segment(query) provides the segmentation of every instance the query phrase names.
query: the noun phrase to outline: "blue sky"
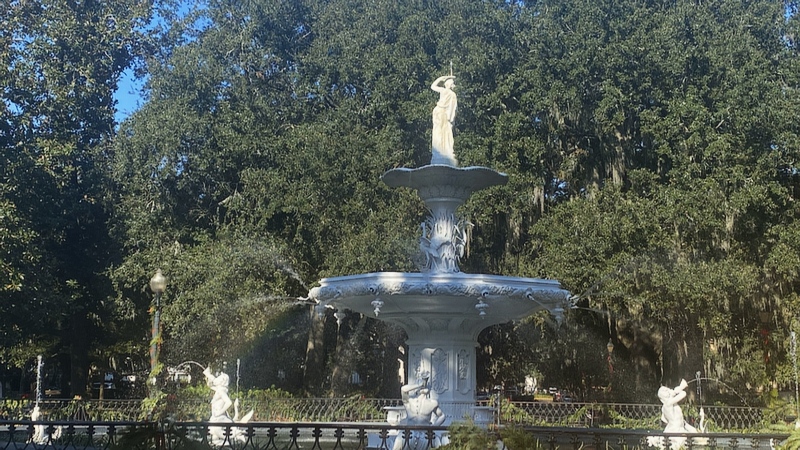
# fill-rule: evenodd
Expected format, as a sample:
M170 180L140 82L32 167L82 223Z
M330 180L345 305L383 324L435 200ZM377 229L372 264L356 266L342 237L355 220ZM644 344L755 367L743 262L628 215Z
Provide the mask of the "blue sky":
M135 79L133 75L133 70L129 68L123 72L118 83L118 89L114 96L116 103L115 121L120 123L127 118L142 106L144 102L141 91L145 81ZM179 19L189 12L193 3L198 7L202 4L198 1L194 1L187 0L178 3L177 15ZM164 24L164 20L156 13L151 22L145 29L150 29L157 24Z
M114 96L117 102L116 107L115 120L120 123L143 105L143 101L141 94L141 90L143 83L141 80L134 80L132 70L128 69L123 74L118 84L118 89Z
M117 101L115 118L118 124L128 117L142 106L144 102L141 93L144 82L140 80L135 80L133 76L133 71L129 69L122 74L118 84L118 89L114 96L115 100ZM175 5L176 20L182 19L194 9L203 9L205 6L205 2L201 0L180 0ZM150 24L146 28L160 24L164 24L164 19L156 12ZM201 19L194 25L201 28L208 25L207 21Z

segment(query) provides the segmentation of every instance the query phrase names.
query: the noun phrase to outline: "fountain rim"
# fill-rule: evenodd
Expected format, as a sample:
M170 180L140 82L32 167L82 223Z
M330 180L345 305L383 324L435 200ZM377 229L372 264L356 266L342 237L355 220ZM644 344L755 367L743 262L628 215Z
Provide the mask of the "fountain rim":
M458 186L467 189L470 193L479 191L489 187L508 184L508 174L482 166L457 167L440 164L432 164L415 168L400 167L388 170L381 176L381 180L387 185L394 188L399 187L407 187L419 190L433 187Z
M357 295L405 295L408 290L416 291L423 290L439 291L443 290L450 292L444 296L461 297L472 297L477 293L486 292L486 295L501 295L504 290L514 291L518 295L528 293L533 295L545 293L563 295L565 299L571 294L565 290L557 280L485 274L476 274L459 272L455 273L393 272L372 272L367 273L324 278L318 281L319 285L310 290L311 297L320 300L334 300L343 294L347 296ZM350 288L347 293L337 292L337 288L346 287ZM455 290L448 288L458 286Z
M562 289L559 281L551 279L488 274L480 274L460 272L448 273L440 273L383 271L381 272L373 272L358 274L328 277L319 280L320 284L327 282L350 281L365 279L372 279L377 277L391 281L402 279L419 280L423 280L434 283L444 283L454 281L464 282L467 281L485 282L495 282L531 284L533 283L546 285Z

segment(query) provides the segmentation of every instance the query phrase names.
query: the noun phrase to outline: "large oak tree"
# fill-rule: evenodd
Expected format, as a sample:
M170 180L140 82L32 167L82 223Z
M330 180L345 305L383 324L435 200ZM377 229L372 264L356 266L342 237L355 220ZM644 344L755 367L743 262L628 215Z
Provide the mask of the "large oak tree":
M116 324L111 285L104 273L119 254L108 233L109 209L105 165L114 128L114 96L121 73L132 65L143 44L139 30L149 21L150 4L138 1L100 2L91 1L29 0L4 2L0 8L0 84L3 88L0 121L0 209L0 255L0 361L19 367L40 353L60 359L73 394L85 393L90 362L95 350L105 346L113 334Z

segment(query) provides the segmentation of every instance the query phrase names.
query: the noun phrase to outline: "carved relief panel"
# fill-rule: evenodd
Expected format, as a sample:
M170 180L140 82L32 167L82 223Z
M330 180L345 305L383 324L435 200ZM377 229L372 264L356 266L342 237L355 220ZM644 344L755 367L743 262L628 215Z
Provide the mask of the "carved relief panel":
M457 389L460 393L467 394L471 389L471 384L469 379L470 369L470 359L468 351L462 348L458 353L457 358L457 368L458 372L457 381Z
M431 355L431 364L432 372L431 389L439 394L443 393L449 389L448 353L440 348L436 348Z
M421 374L425 370L422 365L421 355L418 350L412 350L409 356L408 366L410 370L408 383L416 383L419 378L421 378Z

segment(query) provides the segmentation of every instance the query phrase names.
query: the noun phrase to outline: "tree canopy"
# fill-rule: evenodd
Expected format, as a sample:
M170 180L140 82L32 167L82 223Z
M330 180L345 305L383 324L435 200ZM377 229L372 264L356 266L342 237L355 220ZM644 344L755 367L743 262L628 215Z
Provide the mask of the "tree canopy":
M461 165L484 165L510 174L509 184L479 193L461 210L474 227L464 271L555 278L576 295L564 325L541 316L489 329L481 339L481 380L487 384L520 382L533 371L572 390L588 393L599 384L632 386L611 391L618 399L647 400L660 383L671 383L700 371L754 397L762 386L789 384L788 332L797 328L800 235L795 200L798 177L798 26L794 2L579 0L506 1L212 0L182 15L162 15L163 32L152 32L146 52L146 103L115 130L110 96L120 72L132 62L149 11L132 7L107 12L91 2L57 3L36 21L21 20L37 2L13 2L2 18L18 27L5 27L3 149L7 174L0 184L0 294L7 311L39 310L31 298L54 311L91 310L97 323L115 327L113 341L146 346L147 279L159 267L171 280L164 298L164 356L172 365L187 359L218 361L290 348L270 361L293 375L291 389L317 395L347 391L347 372L358 371L372 380L361 388L383 396L392 391L401 332L356 316L339 325L308 312L301 299L319 277L375 271L413 271L423 203L409 191L388 189L378 178L387 168L426 165L430 159L430 110L436 100L429 83L453 68L459 102L454 149ZM26 313L28 323L2 331L15 347L56 320ZM253 374L253 384L276 384L275 369ZM614 371L608 370L608 341L614 342Z

